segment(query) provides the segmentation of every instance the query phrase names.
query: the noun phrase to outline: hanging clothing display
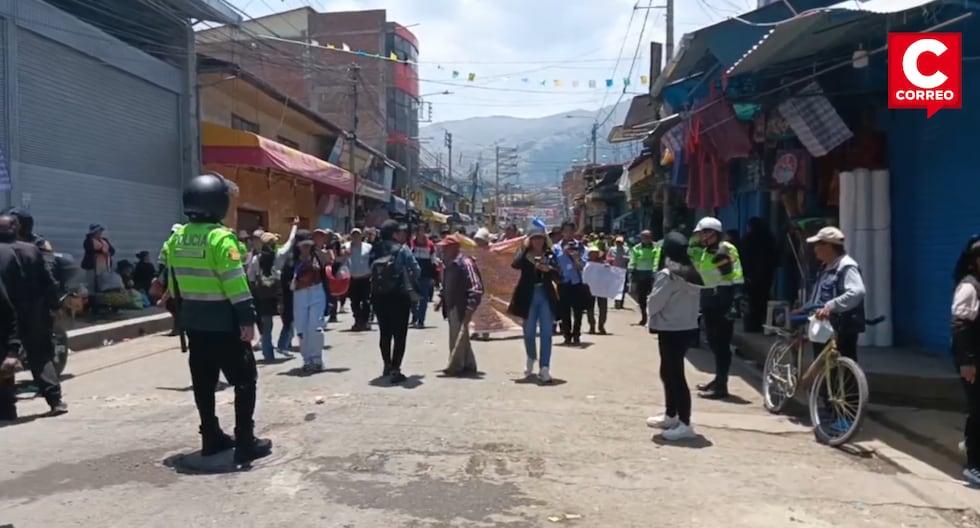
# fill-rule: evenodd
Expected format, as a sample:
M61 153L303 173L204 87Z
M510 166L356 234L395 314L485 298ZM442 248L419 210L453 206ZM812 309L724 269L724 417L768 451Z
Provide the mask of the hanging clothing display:
M780 104L779 111L800 141L813 157L818 157L825 155L853 137L853 132L849 129L828 99L823 94L821 87L814 81L802 90L794 97Z

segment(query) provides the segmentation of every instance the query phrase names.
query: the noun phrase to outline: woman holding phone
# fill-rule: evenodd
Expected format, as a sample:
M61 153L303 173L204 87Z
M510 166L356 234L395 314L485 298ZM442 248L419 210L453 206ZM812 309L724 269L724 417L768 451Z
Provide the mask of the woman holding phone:
M518 251L512 264L513 268L519 270L521 274L508 308L508 313L523 320L523 335L526 353L526 364L525 375L529 378L534 376L535 363L541 363L538 378L541 382L548 383L552 380L550 372L550 364L554 321L558 306L558 298L556 284L560 279L561 273L549 239L541 229L535 228L528 234L523 248ZM537 346L537 336L540 335L540 352Z

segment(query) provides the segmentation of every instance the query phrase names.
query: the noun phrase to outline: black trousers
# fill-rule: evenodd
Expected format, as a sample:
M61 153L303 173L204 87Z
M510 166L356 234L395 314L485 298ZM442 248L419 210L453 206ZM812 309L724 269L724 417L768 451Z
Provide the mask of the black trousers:
M980 469L980 378L972 383L969 383L963 380L964 387L967 395L968 409L964 439L966 444L967 452L967 467L973 469Z
M559 304L558 308L562 334L566 340L573 338L580 338L581 334L582 319L587 306L589 294L587 288L584 284L572 284L564 283L559 286L558 292L559 296Z
M653 277L652 272L634 272L632 288L633 288L634 300L638 303L641 316L641 322L645 324L648 320L647 309L647 298L651 293L653 285Z
M50 406L62 401L62 394L59 377L54 364L55 351L52 330L53 323L47 314L43 314L39 319L34 319L35 323L23 323L21 332L22 342L34 383L38 388L39 392ZM26 316L18 321L28 321Z
M608 310L608 298L591 296L590 299L590 306L586 313L587 319L590 327L590 331L595 331L597 319L596 315L598 315L598 328L605 330L605 324L607 320ZM598 314L595 313L597 307L598 311Z
M692 401L690 391L687 383L685 369L685 359L686 353L691 343L696 336L697 330L681 331L659 332L660 376L663 383L665 392L666 416L677 417L685 424L690 424Z
M16 407L16 396L15 379L13 374L8 375L5 373L0 375L0 421L13 420L17 418Z
M380 337L379 346L384 365L394 370L400 370L406 349L409 320L412 307L410 299L406 296L400 295L392 295L375 299L373 305L379 327Z
M708 345L714 355L716 370L714 383L716 390L727 390L730 370L732 362L731 342L734 334L734 321L728 317L728 309L719 309L713 308L702 311L703 324L705 328Z
M745 286L745 290L748 298L748 309L743 321L743 327L746 332L761 332L764 323L772 278L766 276L755 278L749 278Z
M235 432L236 440L246 442L254 437L254 412L256 404L257 384L257 369L251 344L243 342L237 333L219 332L188 331L189 364L195 402L200 416L202 432L214 432L220 427L216 413L215 393L219 379L219 375L223 373L227 382L235 388Z
M364 325L368 323L370 318L371 308L370 296L371 282L370 277L362 277L360 278L352 278L348 292L348 296L350 300L352 313L354 318L355 324Z

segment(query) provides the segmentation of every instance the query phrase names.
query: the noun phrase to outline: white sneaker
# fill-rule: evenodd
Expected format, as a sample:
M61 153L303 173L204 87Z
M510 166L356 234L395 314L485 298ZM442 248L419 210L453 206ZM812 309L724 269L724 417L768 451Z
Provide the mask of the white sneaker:
M662 438L669 441L679 441L692 440L698 436L690 425L680 423L673 428L663 431Z
M662 415L647 417L646 423L648 427L665 430L671 429L677 426L680 422L679 418L675 416L674 417Z
M552 378L550 374L550 367L541 367L538 377L541 382L548 383L552 381Z
M530 377L534 375L534 369L536 360L529 357L526 361L525 377Z
M959 442L958 447L959 451L963 454L966 454L967 452L966 444L965 440Z
M972 486L976 487L980 487L980 469L973 468L971 469L963 469L963 475L967 482Z

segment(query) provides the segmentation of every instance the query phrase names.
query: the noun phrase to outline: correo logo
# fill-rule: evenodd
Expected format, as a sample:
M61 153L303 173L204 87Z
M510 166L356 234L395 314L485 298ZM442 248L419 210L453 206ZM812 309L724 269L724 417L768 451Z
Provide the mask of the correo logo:
M928 119L941 109L962 109L962 33L890 33L888 55L889 100L888 107L894 109L926 109Z

